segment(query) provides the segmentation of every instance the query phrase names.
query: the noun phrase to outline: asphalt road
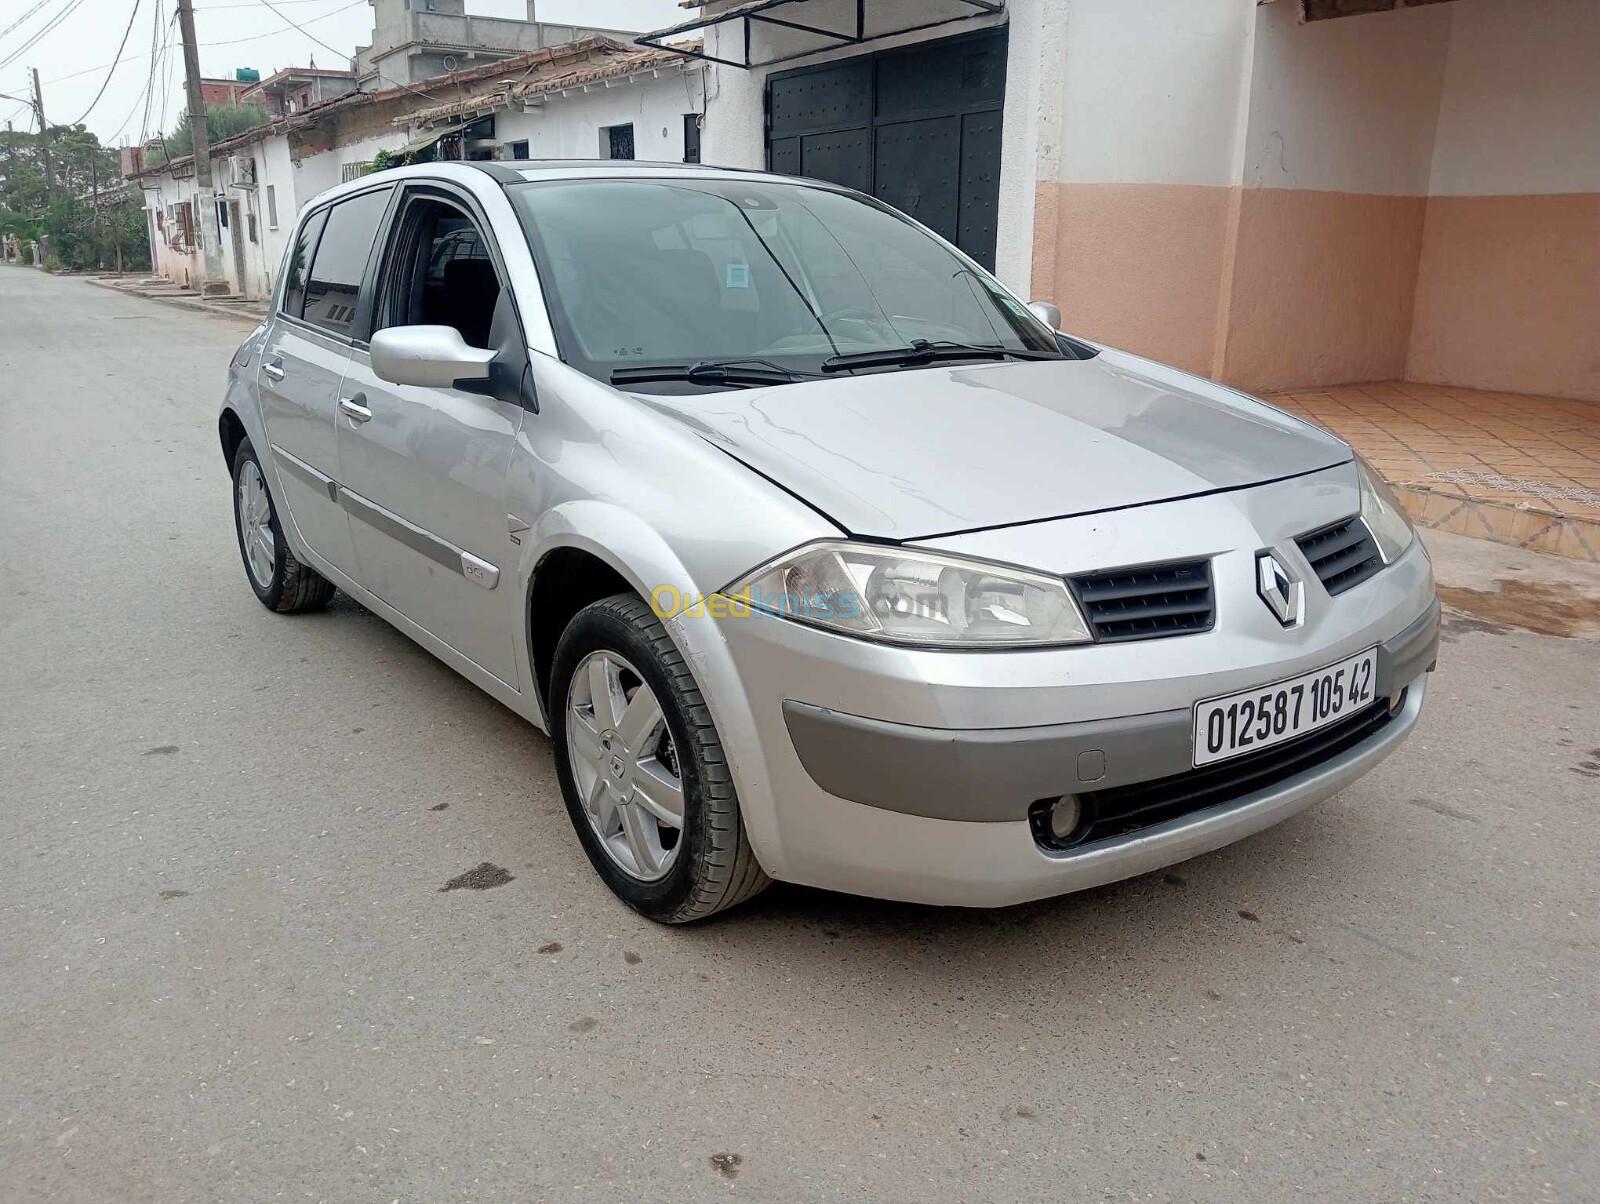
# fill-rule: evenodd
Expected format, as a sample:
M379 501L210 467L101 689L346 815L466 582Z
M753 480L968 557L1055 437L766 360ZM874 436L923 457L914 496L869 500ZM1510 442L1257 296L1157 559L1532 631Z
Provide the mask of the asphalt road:
M0 268L0 1202L377 1201L1228 1201L1593 1200L1600 1196L1600 644L1454 615L1421 729L1398 755L1344 795L1245 843L1154 876L991 914L891 905L782 886L720 921L677 931L652 926L614 902L588 867L560 808L546 739L348 601L304 619L265 613L244 584L213 417L227 358L245 326L25 270ZM485 861L512 875L490 890L440 888Z

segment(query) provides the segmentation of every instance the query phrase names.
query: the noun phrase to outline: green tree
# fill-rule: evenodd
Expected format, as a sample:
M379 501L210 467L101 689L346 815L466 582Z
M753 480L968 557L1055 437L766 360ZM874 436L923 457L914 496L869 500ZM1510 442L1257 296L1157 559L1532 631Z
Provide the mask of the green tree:
M213 144L268 123L270 119L265 109L259 106L206 104L208 141ZM166 157L176 158L193 153L193 136L187 111L179 120L176 126L152 147L152 163L166 162Z
M35 132L0 133L0 234L14 233L24 240L46 237L60 266L79 269L105 267L148 268L149 256L141 194L121 179L118 152L101 146L96 135L82 126L52 126L46 139ZM44 168L48 151L49 179Z

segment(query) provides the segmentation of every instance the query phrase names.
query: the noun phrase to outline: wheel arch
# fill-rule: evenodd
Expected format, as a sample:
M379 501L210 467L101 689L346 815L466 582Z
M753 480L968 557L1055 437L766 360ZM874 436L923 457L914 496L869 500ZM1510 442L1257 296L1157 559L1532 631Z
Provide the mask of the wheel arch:
M218 421L218 430L226 467L231 474L238 447L249 436L241 418L231 406L225 406L220 413Z

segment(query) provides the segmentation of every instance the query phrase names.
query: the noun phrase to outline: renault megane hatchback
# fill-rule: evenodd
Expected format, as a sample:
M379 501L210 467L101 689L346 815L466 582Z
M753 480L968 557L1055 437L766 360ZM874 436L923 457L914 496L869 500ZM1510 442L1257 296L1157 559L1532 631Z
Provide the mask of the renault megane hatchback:
M752 897L771 879L937 904L1003 905L1136 875L1256 833L1351 783L1395 749L1416 723L1437 652L1438 609L1428 558L1385 485L1338 439L1230 388L1057 332L1053 306L1025 304L954 247L877 201L831 184L695 166L556 162L429 165L379 173L324 193L300 217L269 318L236 353L220 419L247 582L269 610L307 611L342 589L548 734L577 839L611 890L653 920L688 922Z

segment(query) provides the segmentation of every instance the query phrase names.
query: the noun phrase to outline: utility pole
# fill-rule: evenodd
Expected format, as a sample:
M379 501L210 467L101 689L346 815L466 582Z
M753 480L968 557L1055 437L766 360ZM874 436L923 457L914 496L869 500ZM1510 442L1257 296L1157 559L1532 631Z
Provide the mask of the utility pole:
M183 46L188 113L193 145L193 159L201 212L196 215L204 252L205 278L201 284L201 293L227 292L222 265L220 230L210 162L206 107L204 103L192 6L191 0L176 0Z
M50 134L42 99L42 90L37 68L32 68L32 77L34 88L34 107L40 130L40 146L44 176L46 202L47 206L53 198L52 169L50 154Z

